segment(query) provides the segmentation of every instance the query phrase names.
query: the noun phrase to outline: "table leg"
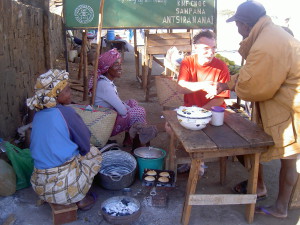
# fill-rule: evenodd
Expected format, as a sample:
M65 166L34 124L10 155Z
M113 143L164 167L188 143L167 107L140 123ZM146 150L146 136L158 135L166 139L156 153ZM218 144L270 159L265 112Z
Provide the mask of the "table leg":
M149 62L149 58L148 54L144 54L143 58L144 56L142 71L142 87L145 91L146 90L147 80L148 68Z
M167 165L167 169L170 170L177 171L177 169L175 165L175 159L176 161L175 156L176 158L175 153L176 148L175 150L176 138L174 132L172 131L171 135L170 133L170 137L169 154L169 160Z
M189 171L189 176L186 191L185 201L183 210L181 222L185 225L188 225L192 207L193 206L189 205L189 199L190 195L194 194L196 189L197 184L199 177L199 172L201 161L201 159L192 159L190 173Z
M247 155L244 157L250 157L252 167L251 168L249 176L247 190L247 194L256 194L257 188L258 173L259 167L259 163L260 153L256 153L258 154ZM251 204L248 204L246 207L246 218L248 222L248 223L252 223L254 218L255 207L255 203Z
M146 91L145 101L148 102L150 97L151 80L152 69L153 63L153 55L149 55L148 71L148 73L146 75L146 81L147 79L146 87L145 91Z
M227 157L221 157L219 158L220 166L220 181L221 185L224 185L226 177L226 169L227 169L226 165Z

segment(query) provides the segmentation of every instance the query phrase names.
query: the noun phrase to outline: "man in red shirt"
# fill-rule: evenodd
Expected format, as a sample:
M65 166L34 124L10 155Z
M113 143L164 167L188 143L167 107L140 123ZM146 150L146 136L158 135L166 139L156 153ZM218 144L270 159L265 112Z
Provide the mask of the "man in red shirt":
M225 83L230 80L230 74L227 65L222 61L214 57L216 49L216 42L214 33L210 30L200 31L200 32L193 37L193 54L184 58L181 63L178 81L178 92L183 93L184 95L184 105L188 107L192 106L196 106L211 110L211 106L221 106L225 108L226 106L224 99L230 97L230 91L224 91L218 94L216 92L216 86L217 82L221 83ZM182 164L177 169L179 173L187 172L190 168L190 164ZM203 175L205 166L203 162L200 171L200 175ZM166 124L166 130L168 127Z
M192 55L185 57L181 63L178 81L179 86L178 91L184 94L184 102L185 106L193 106L193 105L210 110L212 106L221 106L225 108L226 106L224 99L230 97L230 91L225 91L217 95L215 90L216 90L215 84L218 82L225 83L230 80L230 74L227 65L222 61L214 57L216 49L216 42L214 33L210 30L201 31L193 37L194 50Z

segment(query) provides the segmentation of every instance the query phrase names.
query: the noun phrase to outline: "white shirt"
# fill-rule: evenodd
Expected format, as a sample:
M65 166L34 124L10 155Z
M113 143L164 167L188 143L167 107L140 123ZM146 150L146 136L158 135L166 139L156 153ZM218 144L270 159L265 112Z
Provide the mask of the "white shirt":
M125 116L127 113L127 106L119 97L117 90L117 88L114 83L105 76L101 74L97 84L97 86L95 100L95 105L113 109L117 111L119 115Z

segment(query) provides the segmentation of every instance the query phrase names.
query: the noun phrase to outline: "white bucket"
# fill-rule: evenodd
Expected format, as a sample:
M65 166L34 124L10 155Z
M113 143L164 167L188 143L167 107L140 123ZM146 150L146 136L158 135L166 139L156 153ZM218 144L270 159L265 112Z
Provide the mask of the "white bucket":
M70 50L69 53L69 57L68 58L70 62L74 62L74 60L78 55L78 51L76 50Z

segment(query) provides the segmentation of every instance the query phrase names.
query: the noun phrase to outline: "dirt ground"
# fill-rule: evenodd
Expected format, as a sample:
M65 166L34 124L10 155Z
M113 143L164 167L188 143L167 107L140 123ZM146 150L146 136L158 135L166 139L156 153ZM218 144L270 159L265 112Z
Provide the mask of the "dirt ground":
M132 225L179 225L184 201L188 173L183 174L179 174L176 182L176 186L164 191L168 198L166 207L153 207L151 203L150 190L148 187L144 187L139 179L136 179L131 188L131 196L139 200L141 204L141 216ZM48 225L52 224L51 207L47 204L37 205L37 197L31 188L27 188L16 192L14 195L6 197L0 197L0 224L5 224L10 217L14 222L6 224L25 225ZM119 93L122 99L128 99L133 98L140 102L140 104L146 108L148 123L150 124L157 125L159 132L157 137L151 142L151 146L157 147L168 150L169 137L164 130L164 120L162 117L162 108L158 103L156 96L152 96L149 102L144 102L144 93L136 79L133 52L127 52L125 56L123 77L116 81ZM231 189L237 183L243 180L247 179L247 171L238 163L229 158L227 162L227 171L226 182L222 187L219 183L219 165L217 159L206 163L207 167L205 174L198 184L196 193L210 194L219 193L221 194L232 193ZM230 225L244 225L248 224L245 219L245 205L228 205L226 206L193 206L190 221L190 225L215 225L219 224ZM92 190L97 193L98 197L96 204L90 211L78 211L78 220L69 224L77 225L81 224L102 225L108 224L103 218L100 212L102 202L107 199L113 196L119 196L123 194L122 190L118 191L105 190L100 186L94 183ZM265 201L258 202L258 205L271 205L276 199L278 188L278 177L280 165L280 161L273 161L265 164L265 178L268 189L268 197ZM278 225L293 225L300 224L299 220L300 210L290 210L288 218L283 220L264 215L255 215L253 225L269 224ZM70 72L72 76L77 75L77 64L70 64ZM82 96L81 92L74 92L74 101L81 102ZM153 74L159 74L164 70L154 63L154 69ZM151 90L151 95L155 95L156 91L154 86ZM64 69L63 60L57 63ZM119 136L116 140L121 141L123 136Z

